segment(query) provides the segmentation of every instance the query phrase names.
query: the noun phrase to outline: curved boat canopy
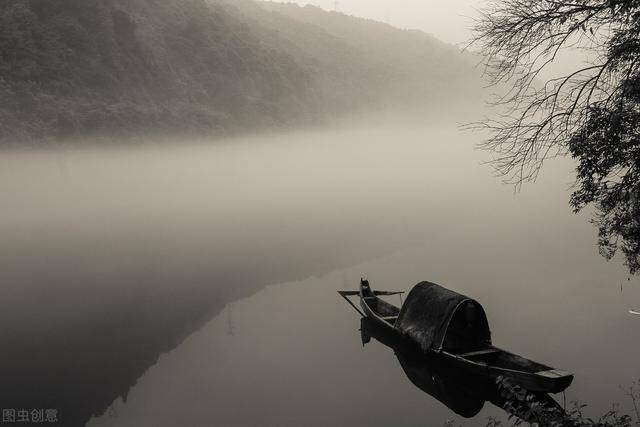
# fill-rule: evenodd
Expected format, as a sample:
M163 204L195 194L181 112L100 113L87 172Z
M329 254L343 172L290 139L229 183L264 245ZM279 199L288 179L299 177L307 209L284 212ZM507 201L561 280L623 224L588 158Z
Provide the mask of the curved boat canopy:
M491 335L486 315L483 308L477 301L433 283L427 282L421 282L414 287L408 295L394 326L414 341L425 351L439 351L444 350L456 353L465 353L483 348L491 344Z

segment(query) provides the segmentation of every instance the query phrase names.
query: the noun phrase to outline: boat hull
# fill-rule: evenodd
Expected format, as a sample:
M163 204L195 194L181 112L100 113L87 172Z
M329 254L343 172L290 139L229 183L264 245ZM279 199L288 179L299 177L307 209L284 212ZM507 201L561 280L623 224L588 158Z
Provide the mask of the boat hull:
M428 357L438 357L455 369L484 379L495 384L502 377L510 380L514 385L518 385L531 392L556 393L562 392L572 383L573 375L530 360L520 356L495 347L489 344L478 351L462 354L433 350L420 350ZM367 281L363 281L358 292L363 313L369 320L378 325L397 337L401 341L412 341L409 336L404 334L395 324L400 309L377 297L386 293L372 291ZM419 348L419 343L413 342Z
M442 352L441 355L448 360L450 364L465 372L486 378L488 381L497 382L499 378L504 378L510 380L514 385L518 385L531 392L560 393L570 386L573 380L573 375L565 372L552 369L534 372L529 372L522 370L511 369L474 362L452 354Z
M393 319L397 318L399 312L399 308L379 298L369 286L367 281L361 283L359 291L360 305L366 317L377 324L394 332L399 332L395 328Z

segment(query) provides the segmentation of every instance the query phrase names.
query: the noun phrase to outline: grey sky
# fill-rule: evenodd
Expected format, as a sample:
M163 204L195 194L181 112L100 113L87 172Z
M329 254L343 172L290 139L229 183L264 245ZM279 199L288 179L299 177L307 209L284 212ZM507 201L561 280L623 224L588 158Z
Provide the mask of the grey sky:
M345 13L386 22L402 28L416 28L432 34L444 41L452 43L461 43L469 38L469 17L476 15L475 9L481 6L485 2L481 0L338 0L339 9ZM294 2L302 5L311 4L327 9L334 9L335 0L277 0L279 1Z

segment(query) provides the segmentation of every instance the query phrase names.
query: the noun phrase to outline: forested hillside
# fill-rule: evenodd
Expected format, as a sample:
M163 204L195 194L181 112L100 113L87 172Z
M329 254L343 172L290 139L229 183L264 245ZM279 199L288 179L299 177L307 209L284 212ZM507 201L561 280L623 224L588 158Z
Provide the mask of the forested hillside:
M257 28L268 28L267 32L260 35L262 40L290 53L298 58L315 79L323 82L324 93L339 97L341 93L358 93L358 101L364 101L367 106L384 106L399 107L418 104L423 105L466 99L473 94L479 94L482 84L479 71L474 68L478 59L468 54L462 55L458 48L447 44L423 32L414 30L401 30L384 23L324 10L310 5L303 7L296 4L268 1L254 2L250 0L225 0L240 10L243 16L253 20Z
M164 135L172 132L204 134L315 123L334 115L370 108L419 102L435 102L442 97L445 79L449 88L470 78L473 70L457 51L422 33L396 30L389 26L316 9L243 0L234 1L214 0L12 0L0 3L0 139L3 144L108 136L118 138L133 135Z

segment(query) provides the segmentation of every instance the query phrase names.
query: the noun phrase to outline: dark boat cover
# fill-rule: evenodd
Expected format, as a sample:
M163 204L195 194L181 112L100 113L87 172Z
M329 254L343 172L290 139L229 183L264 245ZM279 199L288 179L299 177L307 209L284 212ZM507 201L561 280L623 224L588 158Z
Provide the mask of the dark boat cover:
M427 282L421 282L410 291L395 323L395 327L414 341L425 351L435 351L446 350L459 353L475 350L491 343L491 335L484 309L477 301L433 283Z

